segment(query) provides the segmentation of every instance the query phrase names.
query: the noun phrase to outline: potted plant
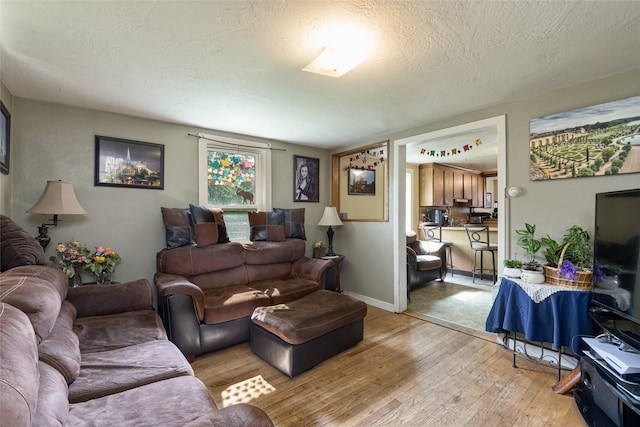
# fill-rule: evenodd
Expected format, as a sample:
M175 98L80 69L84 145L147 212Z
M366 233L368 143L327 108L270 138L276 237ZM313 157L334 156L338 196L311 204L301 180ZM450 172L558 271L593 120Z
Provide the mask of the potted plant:
M561 242L559 243L548 235L541 240L547 247L545 252L545 256L547 263L544 267L549 281L554 284L568 285L574 287L590 287L592 274L592 252L589 233L579 226L573 225L566 231Z
M522 262L518 260L509 259L505 259L503 262L504 265L503 276L513 278L517 278L521 276L521 272Z
M313 243L312 248L313 246L313 257L316 258L321 258L325 256L326 255L327 247L324 241L318 241Z
M521 279L530 283L544 283L545 279L544 273L535 257L541 246L541 241L535 238L536 225L525 223L525 229L514 230L519 237L516 243L525 250L526 260L522 265Z

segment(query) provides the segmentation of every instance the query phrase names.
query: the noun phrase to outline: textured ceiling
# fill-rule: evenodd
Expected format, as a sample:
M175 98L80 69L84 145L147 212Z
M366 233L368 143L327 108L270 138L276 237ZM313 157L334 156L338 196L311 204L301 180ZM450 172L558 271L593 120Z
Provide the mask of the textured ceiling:
M1 78L14 96L46 101L327 148L366 141L447 117L640 67L640 2L522 1L293 1L65 2L1 1ZM360 66L338 79L301 71L324 47L322 36L327 30L347 23L359 26L374 36L374 54Z

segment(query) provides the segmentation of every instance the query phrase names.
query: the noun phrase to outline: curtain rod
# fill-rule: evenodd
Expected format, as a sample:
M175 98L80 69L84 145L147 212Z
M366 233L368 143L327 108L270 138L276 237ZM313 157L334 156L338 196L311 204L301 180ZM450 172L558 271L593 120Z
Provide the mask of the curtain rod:
M207 140L215 142L229 145L233 146L238 147L257 148L253 146L252 146L235 143L232 143L209 138L199 135L189 133L186 135ZM280 148L275 148L271 147L271 144L269 144L268 149L272 151L286 151L286 149Z

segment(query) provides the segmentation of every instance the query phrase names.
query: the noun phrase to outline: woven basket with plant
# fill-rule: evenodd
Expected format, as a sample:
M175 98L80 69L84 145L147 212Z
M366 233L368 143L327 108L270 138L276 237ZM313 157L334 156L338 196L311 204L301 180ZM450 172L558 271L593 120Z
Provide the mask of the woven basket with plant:
M549 263L543 266L547 283L577 290L590 290L592 287L592 280L593 274L590 269L591 265L591 248L589 242L590 237L588 233L580 227L575 225L568 229L561 244L557 242L548 236L540 240L547 246L545 257Z

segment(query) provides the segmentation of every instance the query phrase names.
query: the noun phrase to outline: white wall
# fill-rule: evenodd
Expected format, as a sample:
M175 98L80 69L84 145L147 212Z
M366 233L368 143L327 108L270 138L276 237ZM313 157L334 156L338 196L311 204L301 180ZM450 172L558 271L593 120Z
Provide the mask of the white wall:
M122 254L123 262L116 271L115 280L124 281L142 277L152 280L155 269L155 254L164 246L165 240L160 207L185 207L198 201L197 164L197 139L186 134L200 132L211 133L215 131L71 107L14 97L13 112L14 126L12 150L13 163L11 178L13 193L10 216L35 236L39 225L47 220L47 216L24 213L38 200L47 180L61 180L73 182L78 199L89 215L81 216L64 216L58 227L49 227L49 234L53 239L46 252L48 257L55 254L55 245L58 241L76 238L91 247L97 245L111 246ZM311 255L311 242L326 238L326 229L316 226L325 205L329 203L330 161L327 151L301 146L270 141L274 147L285 148L287 152L273 151L273 207L305 207L308 243L307 252ZM94 135L102 135L165 145L165 189L159 190L101 187L94 186ZM293 203L293 154L320 158L320 203Z

